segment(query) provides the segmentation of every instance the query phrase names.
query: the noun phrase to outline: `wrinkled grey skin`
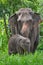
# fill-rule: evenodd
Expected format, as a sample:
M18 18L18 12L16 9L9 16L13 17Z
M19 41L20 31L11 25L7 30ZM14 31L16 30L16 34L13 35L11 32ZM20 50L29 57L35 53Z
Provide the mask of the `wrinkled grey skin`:
M11 29L12 35L17 33L18 34L19 34L25 37L30 39L31 43L31 52L34 52L37 47L39 39L39 24L41 21L41 19L39 14L34 12L29 8L22 8L19 10L13 15L9 18L9 21ZM16 32L15 33L15 31L16 31Z
M7 53L12 54L17 54L15 53L23 54L27 52L28 53L30 53L30 46L31 44L29 39L22 36L18 34L14 35L9 39L8 47L9 46L8 48L9 52Z

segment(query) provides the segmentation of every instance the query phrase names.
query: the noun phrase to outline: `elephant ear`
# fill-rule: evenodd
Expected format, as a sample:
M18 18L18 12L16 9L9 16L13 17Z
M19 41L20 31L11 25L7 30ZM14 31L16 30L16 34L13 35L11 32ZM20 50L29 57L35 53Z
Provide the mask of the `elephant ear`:
M39 13L34 13L34 18L37 23L41 23L42 21Z
M9 17L9 22L11 33L12 35L17 33L17 16L18 15L14 14L13 15Z
M39 13L31 12L33 13L29 13L32 15L33 21L33 27L35 27L39 25L39 23L43 22L42 21Z

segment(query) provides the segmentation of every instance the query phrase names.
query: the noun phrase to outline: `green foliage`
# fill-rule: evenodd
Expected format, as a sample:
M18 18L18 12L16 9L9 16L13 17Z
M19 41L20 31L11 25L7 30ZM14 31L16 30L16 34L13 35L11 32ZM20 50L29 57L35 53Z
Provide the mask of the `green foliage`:
M43 23L41 23L40 26L40 35L43 36Z
M0 5L0 11L2 14L3 10L4 10L11 14L14 13L14 12L22 7L29 7L33 9L35 11L37 11L39 7L39 1L37 0L3 0L5 1L1 0L0 3L1 7Z
M39 4L38 12L39 12L42 18L43 21L43 0L38 0Z
M6 52L8 51L4 52L1 51L0 54L0 65L43 65L43 51L39 52L36 51L35 54L31 54L31 53L28 55L22 55L16 54L18 55L13 55L9 56Z
M23 3L24 5L22 6L31 8L35 11L37 11L38 5L38 1L36 0L24 0Z
M4 24L3 20L0 20L0 49L4 50L7 45L8 41L7 43L7 39L5 31Z
M41 50L39 49L43 50L43 23L41 23L40 26L40 32L39 41L38 50Z

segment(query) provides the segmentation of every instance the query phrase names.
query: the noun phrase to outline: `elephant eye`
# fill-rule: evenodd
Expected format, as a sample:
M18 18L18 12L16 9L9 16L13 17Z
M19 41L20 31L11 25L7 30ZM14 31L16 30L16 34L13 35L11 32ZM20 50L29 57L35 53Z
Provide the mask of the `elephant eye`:
M28 23L29 23L29 21L25 22Z
M31 22L33 20L30 19L28 20L27 21L27 22Z
M17 14L20 15L21 15L21 13Z
M26 21L26 24L29 24L30 22L31 21Z

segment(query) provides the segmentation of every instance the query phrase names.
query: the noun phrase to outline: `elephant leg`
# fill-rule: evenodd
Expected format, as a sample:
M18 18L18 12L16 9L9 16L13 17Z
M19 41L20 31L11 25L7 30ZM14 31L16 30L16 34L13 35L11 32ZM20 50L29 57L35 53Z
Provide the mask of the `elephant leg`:
M33 53L34 52L35 52L36 49L38 45L39 41L39 35L37 35L36 40L34 43Z
M16 48L18 53L21 54L23 54L24 53L23 48L19 47L21 46L16 46L18 47Z
M10 47L8 53L10 54L8 55L15 54L17 53L17 51L15 47L14 49Z

